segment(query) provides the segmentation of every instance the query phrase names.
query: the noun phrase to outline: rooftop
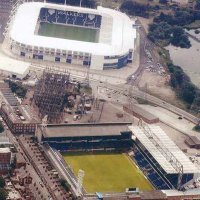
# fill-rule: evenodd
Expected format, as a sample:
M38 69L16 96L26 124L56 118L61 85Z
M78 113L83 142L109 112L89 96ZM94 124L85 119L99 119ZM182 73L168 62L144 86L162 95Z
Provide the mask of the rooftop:
M11 152L10 149L11 148L9 148L5 147L7 148L0 148L0 153L7 153Z
M130 130L128 130L128 126L132 124L130 123L100 123L92 124L85 123L81 124L70 124L52 125L48 125L45 130L45 133L42 135L45 137L70 137L89 136L102 136L117 135L121 135L121 132L125 132L129 131L130 133Z
M32 112L29 106L26 105L12 106L5 104L3 105L1 106L3 107L1 107L4 112L7 113L7 114L12 122L15 123L39 123L38 117L32 114Z
M131 109L133 112L138 114L149 120L154 120L159 118L149 112L145 110L141 107L138 106L134 104L135 105L132 105ZM127 104L125 107L129 108L129 107Z
M159 126L154 125L150 125L148 126L151 132L155 135L156 139L156 140L160 145L159 147L154 143L152 138L154 138L154 136L152 137L148 137L145 133L145 132L141 127L137 126L131 126L129 127L132 132L145 147L160 165L166 172L170 174L179 173L173 164L177 161L171 159L176 159L183 167L183 172L186 173L199 173L199 171L196 167L189 159L179 148L168 136ZM168 154L168 155L172 156L170 160L167 158L166 154L164 154L163 150L167 150Z
M0 94L1 92L3 96L5 101L7 101L5 102L12 106L16 106L19 105L19 101L17 99L14 95L10 88L9 87L8 83L0 82Z

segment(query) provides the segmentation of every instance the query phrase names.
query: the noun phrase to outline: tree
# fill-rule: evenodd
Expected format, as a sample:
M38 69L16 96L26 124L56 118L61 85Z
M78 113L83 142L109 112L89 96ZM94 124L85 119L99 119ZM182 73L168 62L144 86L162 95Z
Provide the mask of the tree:
M1 175L0 178L0 188L4 188L5 186L5 181L3 177Z
M64 189L68 192L70 191L71 187L67 181L63 179L61 179L60 182Z
M185 82L180 92L180 94L183 100L187 103L192 104L195 98L196 93L196 89L194 85L192 83L186 82Z
M0 188L0 200L6 200L8 195L8 193L4 188Z
M173 27L173 38L172 36L171 41L172 45L181 47L182 48L189 48L191 45L187 35L186 36L185 32L182 27L178 26L174 26L176 27Z
M198 132L200 132L200 125L198 124L199 125L195 125L193 129L194 130Z
M148 11L152 8L148 5L150 4L144 4L132 1L133 0L127 0L123 2L120 7L121 10L126 12L130 15L136 16L147 17L148 17Z

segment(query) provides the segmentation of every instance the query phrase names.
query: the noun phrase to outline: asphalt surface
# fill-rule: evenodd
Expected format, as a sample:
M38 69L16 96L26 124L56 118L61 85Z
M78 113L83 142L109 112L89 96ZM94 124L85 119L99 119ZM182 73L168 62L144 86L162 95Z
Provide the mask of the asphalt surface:
M9 0L0 0L0 42L3 42L4 37L3 34L5 28L8 20L9 18L10 12L12 7L11 6L11 1Z

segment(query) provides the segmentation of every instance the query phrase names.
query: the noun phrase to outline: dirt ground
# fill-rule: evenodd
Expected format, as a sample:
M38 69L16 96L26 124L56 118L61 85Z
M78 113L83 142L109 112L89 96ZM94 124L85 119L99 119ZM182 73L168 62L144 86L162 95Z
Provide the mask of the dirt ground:
M167 78L167 77L160 76L158 73L145 70L142 75L138 86L143 90L148 92L148 93L156 96L168 102L178 106L178 107L183 108L184 106L177 98L175 93L171 88L169 85Z
M153 18L149 18L148 20L148 18L138 17L138 18L143 26L147 34L148 33L148 29L149 23L150 25L153 21Z

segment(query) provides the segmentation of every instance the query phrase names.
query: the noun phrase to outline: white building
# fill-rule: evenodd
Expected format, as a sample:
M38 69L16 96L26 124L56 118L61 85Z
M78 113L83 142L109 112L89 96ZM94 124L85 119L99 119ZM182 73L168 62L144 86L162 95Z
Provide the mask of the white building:
M99 6L97 9L93 9L46 3L40 3L32 2L30 3L24 3L19 7L13 22L9 35L11 42L11 48L13 53L19 56L31 59L37 59L55 62L60 62L69 64L90 66L90 68L100 70L108 68L120 68L133 60L134 54L136 34L136 30L133 26L133 21L125 14L115 10L104 8ZM45 22L50 23L67 25L76 26L88 28L98 29L98 41L97 43L51 37L47 37L36 34L41 21ZM95 16L98 20L93 24L85 25L86 20L93 20ZM83 16L82 20L84 24L74 22L81 16ZM58 19L65 21L58 23ZM69 24L70 19L73 23Z

